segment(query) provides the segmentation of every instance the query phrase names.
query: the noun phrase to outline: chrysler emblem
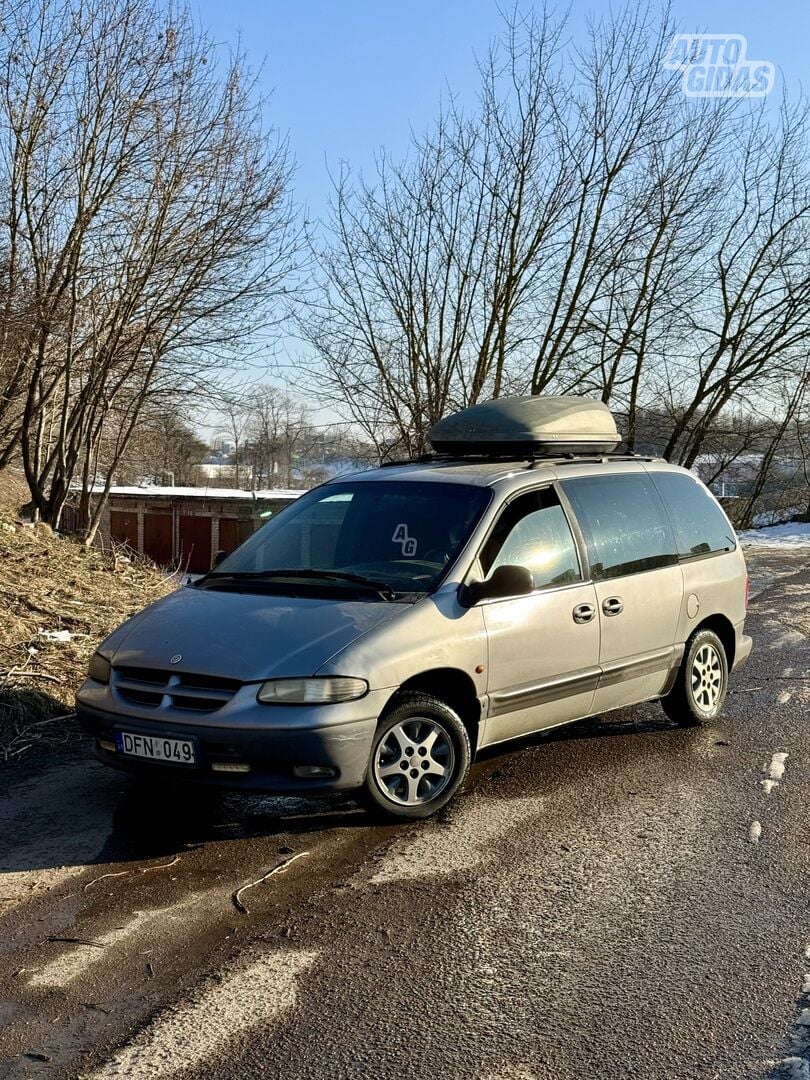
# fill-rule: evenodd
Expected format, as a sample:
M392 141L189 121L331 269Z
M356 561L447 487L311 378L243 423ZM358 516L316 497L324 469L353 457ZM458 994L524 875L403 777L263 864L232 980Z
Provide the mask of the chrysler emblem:
M179 663L182 659L182 654L174 654L170 659L170 663L173 665Z

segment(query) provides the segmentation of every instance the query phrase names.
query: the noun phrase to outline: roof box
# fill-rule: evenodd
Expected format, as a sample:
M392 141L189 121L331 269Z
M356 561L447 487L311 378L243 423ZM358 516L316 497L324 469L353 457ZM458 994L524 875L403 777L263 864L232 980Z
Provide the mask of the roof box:
M460 411L440 420L429 430L429 440L435 451L463 456L537 456L545 454L606 453L615 449L621 438L610 410L600 401L571 396L532 396L502 398L482 403Z

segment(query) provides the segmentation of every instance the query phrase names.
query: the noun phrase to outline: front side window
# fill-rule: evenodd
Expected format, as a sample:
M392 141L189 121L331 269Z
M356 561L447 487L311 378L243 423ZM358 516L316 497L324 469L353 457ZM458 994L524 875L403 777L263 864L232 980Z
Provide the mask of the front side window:
M654 485L646 474L634 473L581 477L565 481L562 486L572 505L586 538L592 577L596 580L613 578L672 565L677 562L674 536L664 507Z
M307 581L311 587L362 588L362 581L350 581L348 575L384 586L394 593L423 593L432 589L468 538L492 496L488 489L471 485L424 481L348 481L326 485L306 494L277 515L218 565L202 584L225 584L225 579L273 581L278 589L282 577L295 580L295 570L301 571L298 582Z
M497 567L504 565L522 566L531 572L535 589L571 583L580 579L581 573L576 546L565 514L552 489L543 489L518 497L507 506L483 548L480 559L485 577L489 578Z
M723 512L700 482L686 473L666 472L652 472L651 476L670 512L679 555L686 557L733 550L736 545L734 531Z

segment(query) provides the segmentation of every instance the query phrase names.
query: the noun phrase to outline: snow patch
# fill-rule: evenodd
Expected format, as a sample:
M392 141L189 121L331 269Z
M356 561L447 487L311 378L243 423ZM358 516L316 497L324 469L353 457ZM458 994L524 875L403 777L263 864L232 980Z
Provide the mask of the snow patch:
M780 781L783 777L785 769L785 763L788 756L788 752L777 752L772 755L771 763L768 767L768 778L775 781Z
M773 789L778 786L784 775L786 758L789 756L787 752L777 752L772 755L770 763L762 768L766 773L766 779L761 780L760 783L766 794L770 794Z
M796 1056L792 1056L784 1059L779 1063L781 1076L786 1080L810 1080L810 1067L806 1060Z
M90 1080L169 1080L183 1072L197 1068L232 1039L260 1025L264 1025L295 1006L297 998L297 982L317 960L318 952L277 952L255 961L250 965L228 973L215 983L208 982L178 1003L160 1012L147 1027L90 1076Z
M253 491L247 489L177 486L154 486L145 484L141 486L112 486L109 493L112 497L123 496L136 496L140 498L192 498L224 500L229 499L249 500L254 499L287 500L291 501L306 493L306 489L265 489ZM97 484L91 489L94 494L103 493L104 484Z
M784 524L742 531L737 534L740 541L744 546L781 547L797 547L810 546L810 522L793 522Z

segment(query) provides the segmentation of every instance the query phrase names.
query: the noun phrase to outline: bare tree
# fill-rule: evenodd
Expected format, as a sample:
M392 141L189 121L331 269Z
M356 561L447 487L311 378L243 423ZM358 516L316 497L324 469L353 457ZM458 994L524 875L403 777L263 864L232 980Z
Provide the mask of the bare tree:
M670 370L673 402L683 404L664 451L689 466L696 461L713 422L736 397L758 393L775 377L780 380L786 369L803 370L810 336L810 169L808 165L808 106L804 103L791 107L784 102L777 122L770 121L764 113L754 114L740 137L734 170L729 172L722 200L717 200L717 214L722 226L711 254L711 274L705 276L705 288L690 314L689 350L681 363Z
M692 466L717 445L739 456L747 436L728 440L730 423L754 438L757 403L803 364L810 327L810 174L806 103L784 104L776 112L740 99L688 100L678 75L663 66L676 27L668 11L629 6L590 24L580 44L566 44L564 24L546 13L506 19L504 35L481 66L481 100L469 114L451 104L399 164L381 154L373 182L343 171L336 181L329 236L319 252L321 290L301 320L318 357L320 383L346 418L358 424L383 453L422 452L430 424L450 409L504 393L587 393L599 396L622 416L629 447L638 446L654 420L656 446L670 458Z
M753 482L738 511L739 522L747 526L752 524L756 507L775 474L775 464L780 453L786 450L792 431L803 413L810 384L810 375L806 359L804 369L797 377L792 377L782 385L778 400L773 411L776 417L766 425L760 440L760 456Z
M82 514L89 543L98 527L104 499L89 500L88 492L101 464L106 494L146 404L155 394L191 393L230 352L273 317L272 303L290 272L296 242L286 193L290 168L286 150L263 127L260 102L239 54L220 64L215 46L184 9L165 10L146 0L23 0L5 15L0 30L0 123L3 129L4 211L0 238L6 275L0 356L8 356L12 338L17 348L17 365L3 365L0 424L6 458L13 443L18 448L37 513L56 526L73 483L83 484ZM114 420L117 437L99 463L99 442ZM31 313L21 329L20 312Z
M229 455L232 466L233 486L239 488L246 478L243 466L245 457L245 443L247 439L251 416L246 400L240 392L231 393L224 397L219 409L221 421L217 431L218 436L226 438L232 448ZM253 481L248 470L249 482ZM242 473L240 478L240 468L242 468Z
M483 94L480 115L469 119L451 104L431 131L414 140L411 159L397 166L381 155L374 184L344 173L336 181L331 244L320 253L324 289L305 321L305 334L318 350L332 397L383 452L394 447L416 452L424 448L427 428L448 409L512 387L510 362L523 343L514 330L537 285L539 252L548 244L569 202L574 170L555 138L553 103L561 77L555 60L563 27L541 17L529 21L519 30L513 26L506 58L495 48L482 68ZM509 106L499 99L499 87L506 82L513 88Z
M651 334L650 298L673 286L673 234L687 250L686 201L662 193L685 145L694 149L679 181L694 208L716 177L697 177L719 123L708 106L689 121L679 85L661 66L673 29L670 19L628 9L618 19L592 25L587 49L574 58L562 48L564 25L545 14L507 20L504 40L493 47L481 69L482 87L479 111L472 118L451 107L425 136L414 140L412 159L396 166L381 156L375 185L342 174L336 185L331 244L320 254L325 286L316 310L305 320L306 332L321 356L327 381L341 405L381 445L393 443L411 451L423 449L426 428L451 406L471 404L484 395L582 385L603 371L610 397L631 338ZM619 330L611 306L618 283L624 287L625 341L610 340ZM596 341L599 325L603 334L601 355Z
M117 483L139 483L145 480L156 483L184 485L193 485L196 480L196 469L207 453L207 446L198 435L192 422L173 405L153 404L144 407L134 433L117 467L115 479ZM107 443L115 441L115 432L104 431L98 448L104 460Z
M312 423L309 408L278 387L266 383L254 387L245 400L247 423L247 456L252 464L255 486L276 486L294 488L294 472L300 462L305 462L319 442L320 432Z

